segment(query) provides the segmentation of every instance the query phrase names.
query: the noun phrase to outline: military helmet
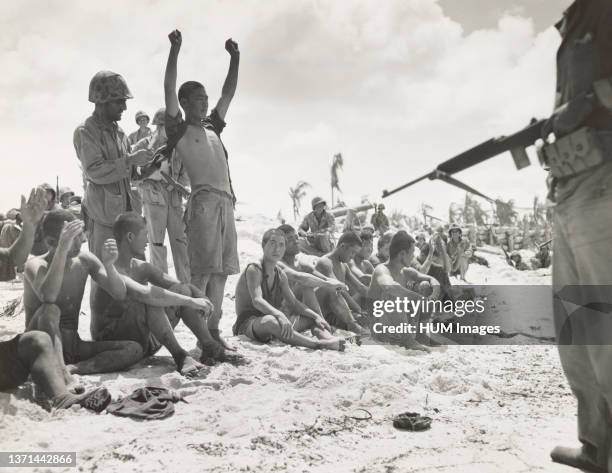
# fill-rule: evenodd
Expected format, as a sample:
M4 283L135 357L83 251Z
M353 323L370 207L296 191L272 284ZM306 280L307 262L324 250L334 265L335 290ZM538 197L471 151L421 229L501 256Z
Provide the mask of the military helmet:
M311 202L311 206L313 210L314 210L316 206L320 205L321 203L326 204L326 201L321 197L314 197Z
M381 204L379 204L377 208L379 209L377 210L385 210L385 206L382 202Z
M165 123L165 107L161 107L163 108L158 109L155 114L153 118L152 125L164 125Z
M448 234L450 237L453 231L458 231L460 235L461 233L462 235L462 230L460 226L458 224L454 223L449 227Z
M89 101L93 103L105 103L110 101L133 98L125 80L121 75L110 71L100 71L95 74L91 80L89 88Z
M138 111L135 116L135 120L138 125L138 120L143 117L146 117L148 121L150 118L146 112L142 111Z

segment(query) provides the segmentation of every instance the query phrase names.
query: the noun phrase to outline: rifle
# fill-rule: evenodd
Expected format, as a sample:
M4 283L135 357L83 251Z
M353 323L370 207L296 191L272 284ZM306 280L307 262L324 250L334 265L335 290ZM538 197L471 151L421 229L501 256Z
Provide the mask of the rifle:
M475 189L451 176L505 152L510 151L516 166L519 170L530 165L529 157L526 152L526 148L532 145L541 138L543 128L547 120L538 120L532 119L530 125L513 135L494 138L488 140L440 164L433 171L390 191L384 190L382 195L383 199L421 181L427 179L433 180L438 179L479 196L491 202L496 201L481 193Z
M159 171L166 184L173 187L181 194L187 199L190 197L190 191L184 186L177 181L164 171Z

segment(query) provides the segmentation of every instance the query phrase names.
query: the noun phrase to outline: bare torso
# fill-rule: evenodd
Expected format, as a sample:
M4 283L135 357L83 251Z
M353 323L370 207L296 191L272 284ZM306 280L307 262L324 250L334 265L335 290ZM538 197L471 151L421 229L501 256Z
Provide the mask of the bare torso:
M214 131L198 127L190 124L185 133L176 145L177 155L184 165L190 180L192 187L207 185L215 189L231 194L228 173L228 167L222 143Z
M62 328L77 330L81 305L86 283L90 270L85 260L79 255L68 260L64 271L64 275L60 292L55 304L59 307L61 314L60 324ZM24 278L24 304L26 315L26 326L28 325L32 317L36 311L43 303L36 294L27 278ZM48 267L49 263L41 257L37 257L43 260L40 267Z

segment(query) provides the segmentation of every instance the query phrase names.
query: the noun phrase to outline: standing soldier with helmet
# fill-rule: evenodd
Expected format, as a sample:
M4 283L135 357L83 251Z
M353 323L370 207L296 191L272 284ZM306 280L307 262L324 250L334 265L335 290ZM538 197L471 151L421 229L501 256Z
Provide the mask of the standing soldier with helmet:
M190 272L184 219L184 199L189 197L189 181L183 164L177 159L176 154L172 152L170 158L165 158L158 164L152 164L142 168L143 179L139 186L150 246L151 263L168 274L167 249L164 245L166 229L168 233L174 264L177 279L184 283L190 283ZM155 153L159 153L160 148L166 144L167 140L165 129L165 107L161 107L155 114L152 123L156 128L150 136L138 142L132 149L149 149Z
M148 126L150 119L146 112L142 111L138 111L135 116L135 120L139 128L139 129L132 133L128 137L130 145L135 145L138 141L151 135L152 133L151 129Z
M74 133L74 146L81 165L86 185L83 201L83 210L89 238L89 248L96 256L101 257L105 239L113 238L112 226L117 216L126 211L141 211L140 199L137 193L132 191L131 179L136 167L145 165L152 159L153 153L149 150L138 150L131 154L128 138L117 124L126 108L126 99L131 99L132 95L123 77L116 73L108 71L100 71L92 78L89 88L89 101L95 104L94 113L77 127Z

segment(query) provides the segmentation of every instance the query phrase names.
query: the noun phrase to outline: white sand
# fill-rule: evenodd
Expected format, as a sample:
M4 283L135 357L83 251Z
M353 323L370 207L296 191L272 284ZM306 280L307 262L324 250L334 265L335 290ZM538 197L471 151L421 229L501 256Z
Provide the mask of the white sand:
M82 378L88 384L104 383L116 398L144 385L166 386L188 395L189 404L177 403L174 416L163 421L139 422L106 414L96 416L80 408L50 414L31 402L31 386L22 387L15 395L0 394L0 451L78 451L78 470L104 472L173 472L177 471L256 472L288 471L297 472L522 472L531 471L560 472L573 470L550 463L548 453L555 444L575 444L575 403L562 374L554 346L450 347L431 354L414 354L398 348L368 345L348 347L345 353L311 351L276 345L259 345L233 338L229 339L253 362L249 366L237 368L229 365L212 366L199 380L187 380L174 371L171 357L165 351L126 372ZM467 278L479 284L546 284L550 281L549 271L520 273L506 266L500 257L486 254L492 268L471 267ZM259 239L263 229L274 223L262 217L252 217L238 224L242 264L260 254ZM432 430L421 433L402 432L392 428L391 416L408 409L433 416ZM231 277L227 287L222 328L227 337L234 319L233 292L238 277ZM23 314L15 318L0 318L0 338L5 339L23 330ZM181 323L177 329L178 340L188 349L195 349L195 340ZM0 305L17 295L21 287L4 284L0 291ZM372 421L355 421L344 416L363 416L363 408L372 413ZM81 316L81 337L88 337L89 315Z

